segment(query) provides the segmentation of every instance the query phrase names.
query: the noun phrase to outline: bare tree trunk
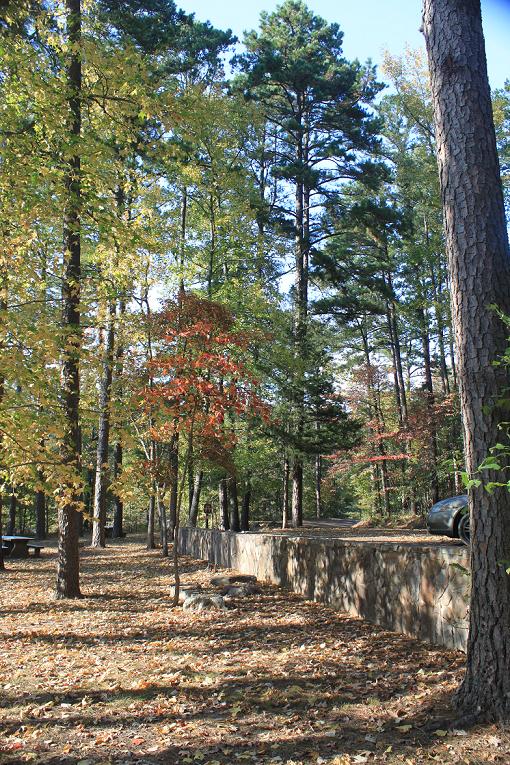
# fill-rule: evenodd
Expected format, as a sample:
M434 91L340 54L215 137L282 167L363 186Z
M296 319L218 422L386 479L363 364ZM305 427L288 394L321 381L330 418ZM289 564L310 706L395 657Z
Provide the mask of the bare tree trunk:
M0 316L4 316L7 310L8 292L8 272L5 261L3 262L0 271ZM3 532L3 494L0 492L0 572L5 571L4 556L1 539ZM5 391L5 377L0 373L0 404L4 403L3 402ZM0 455L3 448L3 437L0 433ZM4 350L4 343L0 338L0 349ZM4 332L1 337L5 337Z
M147 524L147 541L146 545L147 549L155 549L155 516L156 500L155 493L153 488L153 492L149 499L148 513Z
M288 527L289 515L289 490L290 468L289 458L285 455L283 467L283 486L282 509L282 528L284 529Z
M425 309L420 308L418 314L421 336L424 367L425 386L427 393L427 406L430 428L430 451L432 467L431 485L432 491L432 500L434 504L439 500L439 489L437 463L437 457L438 451L434 408L435 400L433 384L430 349L430 342L428 322L428 318Z
M228 507L227 484L227 478L222 478L219 483L219 496L220 518L220 528L225 531L230 529L230 525Z
M252 488L251 481L251 477L248 477L245 490L243 497L241 515L241 531L249 531L250 525L250 505Z
M124 346L122 330L123 326L122 324L126 308L124 299L119 300L119 320L117 331L119 338L116 351L116 361L114 371L118 386L117 397L122 402L123 400L123 386L122 382L124 367ZM124 534L123 524L124 518L124 504L117 492L114 496L114 510L112 538L121 538ZM123 451L122 434L119 433L114 447L113 466L113 475L114 481L117 481L122 473L123 461ZM121 212L124 202L124 196L119 187L118 198L118 202L119 212Z
M15 494L12 486L10 487L9 504L9 511L6 532L7 535L14 535L16 530L16 522L17 502L17 498Z
M296 180L295 197L295 256L296 266L295 289L295 327L294 331L295 351L298 359L302 363L306 357L308 297L308 210L308 195L301 178ZM302 526L303 518L303 461L301 455L295 454L293 458L292 479L292 511L291 515L293 528ZM304 379L300 371L296 387L294 402L296 417L295 433L298 444L302 440L304 431ZM305 159L305 134L302 111L302 105L298 102L298 112L296 116L297 128L296 126L297 143L296 147L298 164L302 165Z
M2 545L1 540L3 533L3 496L4 495L0 494L0 572L5 571L4 556L3 546Z
M439 172L451 282L452 306L464 431L466 466L469 475L473 477L492 446L502 439L501 423L508 420L508 414L498 400L509 386L508 366L493 363L500 360L508 345L508 331L494 307L510 316L510 257L482 29L480 0L424 0L423 24L429 60L436 131ZM481 486L469 492L471 523L471 564L472 586L466 674L455 700L464 715L500 718L510 714L510 578L506 572L510 558L510 493L504 488L497 488L491 494ZM501 481L500 471L486 471L484 480Z
M105 547L106 502L107 490L107 481L109 466L109 444L111 401L111 393L113 374L115 327L115 304L111 303L108 308L108 319L104 347L104 356L99 398L99 410L98 441L97 445L95 486L93 510L94 519L93 523L92 542L92 547Z
M171 451L170 458L170 491L169 514L169 527L170 539L174 540L175 534L175 530L177 523L178 486L179 460L178 441L177 440Z
M157 504L160 522L160 534L162 553L163 557L168 557L169 551L169 530L164 499L161 495L160 490L158 486L157 493Z
M81 133L81 0L66 0L65 4L69 50L69 60L66 71L68 118L67 131L69 143L72 148L65 179L64 248L62 290L63 312L62 321L65 338L62 354L62 393L65 422L65 429L61 448L62 460L66 475L62 483L58 509L59 536L56 593L57 598L72 598L81 596L79 582L79 517L81 490L77 478L80 474L81 464L79 422L81 332L80 325L81 245L81 175L80 152L76 150L79 144Z
M39 489L35 493L35 503L36 535L37 539L41 540L46 538L46 497L44 491Z
M114 508L113 525L112 538L120 538L124 536L123 523L124 508L122 499L116 493L114 497ZM123 448L122 443L119 439L115 444L114 450L113 467L113 477L115 481L118 479L122 471L123 457Z
M384 433L385 426L383 414L380 404L378 393L374 386L371 376L372 369L370 348L367 335L360 322L359 326L367 367L367 394L371 404L370 410L376 424L377 444L377 456L381 458L379 462L379 473L381 480L381 486L379 492L379 483L377 482L377 491L376 500L379 506L381 499L384 506L384 513L387 517L391 517L390 484L386 456L386 448L382 437ZM383 510L381 504L381 513Z
M295 457L292 466L292 519L291 517L292 527L297 528L303 526L303 465L301 459Z
M322 469L322 459L320 455L317 455L315 459L315 490L316 512L316 517L319 518L321 517L321 504L322 506L321 497Z
M231 476L228 482L228 497L230 512L230 529L235 532L239 532L240 528L239 507L238 499L237 482L235 477Z
M389 310L389 323L391 327L391 332L398 384L400 400L400 406L402 413L402 421L406 422L408 413L407 408L407 399L403 371L400 338L395 294L393 284L392 274L388 272L385 276L385 279L391 292L392 296L388 306Z
M193 487L192 500L189 515L189 526L196 527L198 518L200 497L203 477L203 470L198 470L195 474Z

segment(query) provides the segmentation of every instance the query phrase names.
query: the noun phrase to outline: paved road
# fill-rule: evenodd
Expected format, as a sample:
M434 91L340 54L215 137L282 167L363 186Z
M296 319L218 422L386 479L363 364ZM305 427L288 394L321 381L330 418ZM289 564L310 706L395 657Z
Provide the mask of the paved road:
M332 528L349 528L359 521L352 519L328 518L326 519L317 519L312 521L308 520L304 520L304 526L307 527Z

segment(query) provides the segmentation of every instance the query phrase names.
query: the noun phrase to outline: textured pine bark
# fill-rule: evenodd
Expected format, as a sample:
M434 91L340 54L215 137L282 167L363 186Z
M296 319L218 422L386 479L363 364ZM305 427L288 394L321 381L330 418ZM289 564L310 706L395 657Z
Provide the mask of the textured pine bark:
M451 282L452 307L465 442L466 469L473 475L493 444L505 438L498 425L509 417L498 405L498 398L509 384L507 367L494 365L508 344L506 331L493 306L510 315L510 259L487 73L479 0L424 0L423 25L429 60L436 129L439 171ZM466 676L455 698L461 711L465 715L498 718L510 713L510 578L506 573L503 561L510 559L510 494L505 490L496 490L492 495L481 487L470 493L472 552L471 558L472 590ZM500 480L502 475L491 473L488 480Z
M63 496L58 511L59 538L56 593L58 598L80 597L79 574L79 509L81 493L73 476L80 468L79 404L80 398L80 307L81 251L80 215L81 209L81 168L79 151L71 154L65 179L66 201L64 220L64 271L62 283L63 315L63 328L66 335L62 361L62 381L65 430L62 447L62 459L67 476L62 487ZM68 132L71 145L76 147L80 140L81 130L81 0L66 0L66 13L68 37L70 52L66 74L69 116Z

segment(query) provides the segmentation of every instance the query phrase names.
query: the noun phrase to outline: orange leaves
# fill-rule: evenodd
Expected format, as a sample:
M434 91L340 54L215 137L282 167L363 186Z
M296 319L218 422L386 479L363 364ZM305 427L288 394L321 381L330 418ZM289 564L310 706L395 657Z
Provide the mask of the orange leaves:
M182 432L192 434L207 459L224 462L226 453L231 452L236 444L231 429L225 431L225 417L268 418L269 409L257 394L257 384L246 365L245 351L249 338L247 334L235 331L233 315L220 304L181 291L177 297L156 320L159 331L159 352L148 367L149 380L141 395L142 403L153 422L151 434L155 440L166 441Z

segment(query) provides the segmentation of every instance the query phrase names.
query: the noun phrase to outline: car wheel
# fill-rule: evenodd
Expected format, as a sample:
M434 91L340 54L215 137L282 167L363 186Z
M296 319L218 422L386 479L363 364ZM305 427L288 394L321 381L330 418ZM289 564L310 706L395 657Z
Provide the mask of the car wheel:
M470 517L469 513L467 513L461 517L458 527L458 535L462 542L466 545L470 545Z

